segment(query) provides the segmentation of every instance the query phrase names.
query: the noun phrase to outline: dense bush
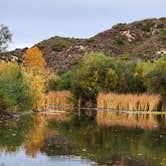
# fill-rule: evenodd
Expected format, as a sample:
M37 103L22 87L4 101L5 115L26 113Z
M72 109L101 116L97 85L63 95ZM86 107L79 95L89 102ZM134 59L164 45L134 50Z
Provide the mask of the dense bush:
M149 32L151 28L156 24L152 22L148 22L143 24L141 23L140 23L136 25L138 29L139 27L142 31Z
M145 90L144 85L141 79L139 79L140 76L138 74L138 67L136 63L132 62L128 62L118 61L117 64L117 69L116 69L118 77L118 83L115 90L113 91L120 93L137 93L144 92ZM140 72L139 74L141 74Z
M166 96L166 60L160 60L156 62L153 69L148 73L147 72L146 79L146 85L148 89L149 92L158 93L162 95L162 96Z
M157 93L162 95L166 95L166 69L165 58L161 58L157 62L153 63L148 62L140 63L133 62L129 61L125 61L117 60L110 58L101 53L93 53L93 52L84 56L77 66L73 70L66 73L60 76L55 82L54 86L54 90L70 90L73 94L76 99L80 98L80 97L86 100L95 100L95 99L99 92L108 92L110 91L118 93L141 93L146 92L153 93Z
M28 86L23 78L23 75L22 75L20 66L16 63L0 63L0 110L3 111L13 111L28 110L31 106L31 97L28 92Z
M166 30L161 30L160 33L161 38L165 41L166 41Z
M89 38L85 40L87 44L88 43L92 43L96 40L93 38Z
M130 54L129 53L125 53L120 56L120 60L129 60Z
M56 37L55 37L54 41L55 43L52 49L53 51L60 52L61 51L65 48L69 48L75 41L75 40L71 38L71 39Z
M71 90L72 88L72 86L74 74L72 71L69 71L63 74L59 77L56 76L48 80L47 85L47 91L58 90L65 90L63 89L67 90Z
M118 37L117 39L116 37L116 44L120 45L124 45L124 41L122 37Z

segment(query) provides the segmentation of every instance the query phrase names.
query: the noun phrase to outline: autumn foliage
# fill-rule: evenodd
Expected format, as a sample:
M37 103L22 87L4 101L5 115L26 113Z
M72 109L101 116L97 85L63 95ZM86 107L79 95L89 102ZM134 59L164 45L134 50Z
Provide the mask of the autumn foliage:
M24 66L25 66L33 70L35 70L39 71L44 70L44 69L46 65L45 59L43 57L42 53L39 49L38 47L33 47L29 49L28 49L26 53L24 54L23 58L23 62Z
M40 50L36 47L31 47L33 48L28 49L24 56L23 57L23 62L25 69L25 76L27 77L26 81L27 79L29 82L29 90L32 96L33 100L33 109L34 109L38 111L44 108L45 96L45 81L46 81L45 77L45 73L46 69L45 70L46 63Z

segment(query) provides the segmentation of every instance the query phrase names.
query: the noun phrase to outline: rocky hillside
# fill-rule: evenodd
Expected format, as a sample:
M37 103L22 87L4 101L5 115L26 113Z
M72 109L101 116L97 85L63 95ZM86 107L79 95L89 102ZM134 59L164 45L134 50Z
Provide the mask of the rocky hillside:
M148 61L148 60L152 61L166 54L166 18L161 18L159 19L148 19L127 24L118 24L114 26L110 29L106 31L102 32L91 38L86 39L66 38L56 36L49 39L41 42L35 45L39 47L43 53L49 67L53 68L55 71L60 72L66 71L74 66L86 52L92 51L103 52L107 55L113 57L125 60L141 61L139 60ZM7 53L0 59L4 59L7 57L12 59L17 57L21 62L21 58L27 48L23 49L17 49L13 51Z

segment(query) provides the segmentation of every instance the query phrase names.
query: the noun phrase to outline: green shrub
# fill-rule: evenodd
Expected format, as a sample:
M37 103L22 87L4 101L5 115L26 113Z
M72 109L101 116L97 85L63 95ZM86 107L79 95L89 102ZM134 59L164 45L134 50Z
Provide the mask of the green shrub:
M152 27L156 24L152 22L148 22L148 23L142 25L141 29L144 31L149 32L151 27Z
M53 45L55 46L51 49L54 51L59 52L63 50L66 46L62 44L58 43L60 44Z
M93 38L89 38L85 40L87 44L88 43L92 43L96 40Z
M144 87L142 82L140 81L143 81L139 79L139 76L138 78L136 74L137 72L137 64L133 62L130 62L121 61L117 62L117 69L116 69L118 77L118 83L116 87L115 91L119 93L137 93L142 92L144 91Z
M153 93L157 93L163 95L161 96L166 96L166 61L164 60L160 60L156 62L154 67L148 74L147 72L146 79L146 85L148 89L149 92Z
M160 24L158 24L157 27L159 29L161 29L165 27L166 26L162 23Z
M118 37L117 39L116 37L116 44L120 45L124 45L124 41L122 37Z
M54 51L59 52L63 50L65 48L69 48L74 42L75 44L75 40L71 38L72 39L57 37L55 37L54 42L55 43L52 49Z
M166 30L161 30L160 33L160 35L165 42L166 40Z
M57 79L59 78L50 78L47 82L47 83L46 87L47 91L57 90Z
M73 71L69 71L67 72L63 74L62 74L60 78L56 80L56 90L72 90L72 85L74 77L74 75Z
M22 75L20 66L16 63L0 63L0 110L3 111L19 111L28 110L31 106L31 95L30 97L28 91L28 87L26 84L25 80L23 80L23 76Z
M120 57L120 60L126 60L124 61L129 60L130 54L128 53L124 53L126 54L122 54Z
M146 23L139 23L135 26L138 28L142 30L142 31L149 32L151 27L152 27L156 24L152 22L148 22Z

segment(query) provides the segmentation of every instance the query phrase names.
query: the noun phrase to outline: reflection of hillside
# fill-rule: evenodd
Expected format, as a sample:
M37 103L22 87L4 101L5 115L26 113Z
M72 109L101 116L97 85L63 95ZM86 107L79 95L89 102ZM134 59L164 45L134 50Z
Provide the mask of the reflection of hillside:
M138 114L128 113L120 113L108 111L98 111L97 114L97 121L98 125L115 126L133 127L135 128L150 129L158 128L160 124L159 123L158 118L159 116L147 114Z

